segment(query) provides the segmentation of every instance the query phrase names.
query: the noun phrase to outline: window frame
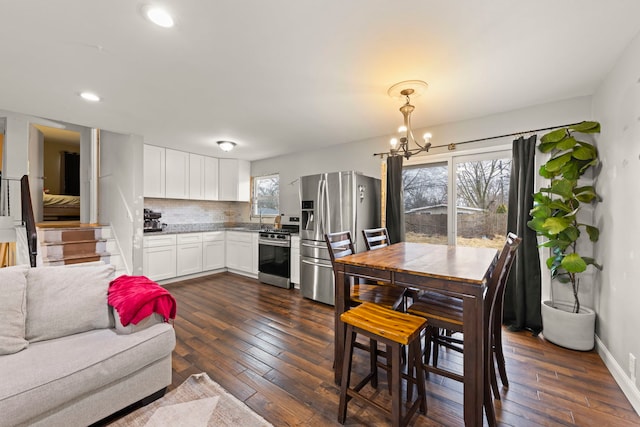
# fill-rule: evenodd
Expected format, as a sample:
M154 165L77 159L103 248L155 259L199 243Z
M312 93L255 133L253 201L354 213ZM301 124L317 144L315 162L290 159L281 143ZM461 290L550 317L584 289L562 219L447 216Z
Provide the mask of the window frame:
M402 168L412 167L434 163L446 163L448 172L447 188L447 198L449 201L447 211L447 245L456 246L457 228L457 189L455 173L458 163L473 161L489 160L507 157L512 158L512 144L504 143L481 148L447 152L422 156L417 156L405 161Z
M271 174L263 175L252 177L251 182L251 197L250 216L253 218L261 217L264 218L274 218L279 215L280 207L280 173L273 173ZM258 187L258 181L265 179L272 179L277 177L278 183L278 195L276 200L277 204L276 209L279 213L267 214L261 214L257 212L258 206L259 201L267 198L260 198L257 193Z

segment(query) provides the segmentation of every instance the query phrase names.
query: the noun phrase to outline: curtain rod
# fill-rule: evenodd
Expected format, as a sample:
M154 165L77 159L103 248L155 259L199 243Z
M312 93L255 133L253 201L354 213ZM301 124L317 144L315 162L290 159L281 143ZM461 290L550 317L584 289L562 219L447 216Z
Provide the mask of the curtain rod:
M570 126L574 126L584 122L577 122L568 124L549 127L531 130L510 133L497 136L488 137L475 139L461 142L442 145L434 145L429 148L433 148L448 147L448 151L453 151L459 145L477 142L513 136L521 135L543 131L556 129ZM389 157L390 152L386 152L382 153L374 153L373 156L380 156L382 159L385 155ZM408 152L417 152L422 151L419 149L412 149Z

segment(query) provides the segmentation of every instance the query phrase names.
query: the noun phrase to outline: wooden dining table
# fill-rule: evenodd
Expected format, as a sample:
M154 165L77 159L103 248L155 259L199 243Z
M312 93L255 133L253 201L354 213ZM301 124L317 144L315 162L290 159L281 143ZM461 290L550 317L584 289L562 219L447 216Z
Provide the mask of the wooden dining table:
M422 243L401 242L380 249L362 252L336 259L335 326L334 366L336 383L340 384L346 334L346 327L340 320L340 315L350 308L350 277L363 278L398 286L421 290L437 291L463 299L464 364L464 420L466 426L482 426L483 416L483 401L485 366L483 346L487 343L487 339L484 324L485 309L484 298L486 294L488 278L497 259L498 250L489 248L439 245Z

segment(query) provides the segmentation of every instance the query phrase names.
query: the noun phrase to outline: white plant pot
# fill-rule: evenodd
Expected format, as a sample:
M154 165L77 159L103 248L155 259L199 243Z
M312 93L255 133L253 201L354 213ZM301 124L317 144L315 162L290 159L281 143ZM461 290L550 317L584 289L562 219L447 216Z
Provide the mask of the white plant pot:
M591 308L581 307L580 313L572 313L573 307L573 303L548 301L543 301L541 308L543 327L543 335L546 340L563 347L575 350L586 351L593 349L595 344L595 313Z

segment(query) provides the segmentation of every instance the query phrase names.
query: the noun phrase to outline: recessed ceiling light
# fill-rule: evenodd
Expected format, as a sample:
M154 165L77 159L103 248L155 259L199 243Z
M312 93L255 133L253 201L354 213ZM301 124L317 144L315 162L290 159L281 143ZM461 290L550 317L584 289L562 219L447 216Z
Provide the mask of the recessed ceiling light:
M144 12L146 16L150 21L159 26L166 28L170 28L174 26L174 22L172 17L167 11L159 7L149 7L145 8Z
M101 101L100 100L101 98L97 95L93 93L89 92L83 92L79 94L84 99L88 101L95 102Z

